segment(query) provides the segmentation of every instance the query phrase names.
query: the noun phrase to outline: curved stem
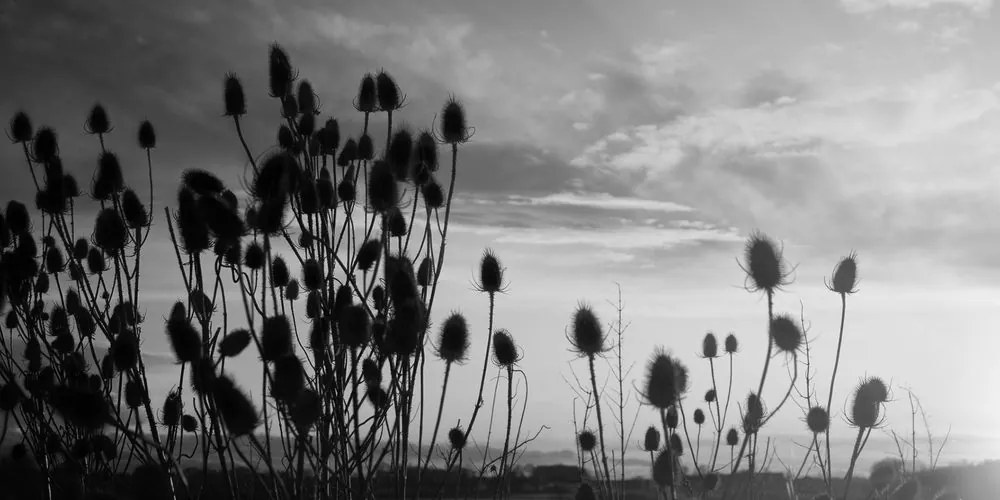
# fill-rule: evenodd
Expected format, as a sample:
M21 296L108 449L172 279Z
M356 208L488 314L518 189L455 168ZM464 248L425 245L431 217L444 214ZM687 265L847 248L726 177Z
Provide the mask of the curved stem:
M839 334L834 366L831 379L827 405L826 407L827 415L830 415L836 376L838 369L842 346L845 319L846 315L846 294L840 293L842 305ZM829 429L825 436L826 465L829 470L827 476L830 479L827 485L828 493L832 493L832 468L831 455L830 434Z
M605 445L603 421L600 403L601 398L597 388L595 367L594 366L594 355L590 354L588 358L590 375L594 397L596 411L598 422L598 431L601 449L601 455L605 478L607 485L607 490L610 495L613 491L611 481L610 470L608 464Z

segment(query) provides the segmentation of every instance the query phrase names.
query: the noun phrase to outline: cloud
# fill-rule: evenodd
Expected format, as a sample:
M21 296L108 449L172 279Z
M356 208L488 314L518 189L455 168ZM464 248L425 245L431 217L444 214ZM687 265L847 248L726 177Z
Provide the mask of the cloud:
M992 8L993 0L841 0L841 4L849 13L866 13L883 9L915 10L928 9L936 7L951 7L967 9L978 14L987 14Z

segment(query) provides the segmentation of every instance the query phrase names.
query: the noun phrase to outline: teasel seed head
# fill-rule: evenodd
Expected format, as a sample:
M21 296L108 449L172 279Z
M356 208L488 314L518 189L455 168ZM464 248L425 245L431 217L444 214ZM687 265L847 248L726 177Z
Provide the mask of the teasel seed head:
M263 248L260 243L256 241L252 241L247 246L243 256L244 264L248 269L254 270L258 270L262 269L266 261L266 255Z
M655 451L659 449L661 436L659 430L654 426L649 426L645 433L642 451Z
M676 406L670 406L666 411L665 418L665 422L668 428L672 429L676 429L679 424L679 415Z
M75 243L73 249L73 258L78 261L86 259L90 249L89 242L84 238L79 238Z
M433 260L429 256L425 256L421 261L417 271L417 283L419 287L426 288L433 282L434 270Z
M191 387L196 393L204 395L210 394L218 377L215 371L214 362L210 359L202 357L199 361L192 363L191 370Z
M33 158L36 162L43 163L50 161L58 155L59 150L57 136L53 129L46 127L42 127L35 134L32 144L32 148Z
M7 226L13 235L20 235L31 231L31 220L26 206L18 201L12 200L8 202L5 213Z
M392 136L389 144L389 148L386 157L393 174L397 180L402 182L408 180L411 161L411 154L413 150L413 141L411 132L407 128L400 127Z
M50 247L46 252L45 258L46 266L46 270L50 273L57 273L62 271L65 265L65 260L62 251L57 247Z
M470 136L469 130L466 121L464 106L452 96L446 103L442 111L442 115L440 135L444 142L452 145L467 142Z
M67 174L63 176L61 183L63 196L67 198L76 198L81 195L76 178L72 174Z
M96 219L94 230L92 238L95 245L111 255L116 255L125 248L128 241L128 235L125 222L117 211L111 208L107 208L100 211Z
M271 286L278 288L286 287L290 278L289 270L284 260L281 256L277 256L272 260L271 269Z
M869 477L869 482L875 492L882 492L897 480L900 474L900 462L895 459L882 459L871 466Z
M703 491L710 492L715 491L718 487L720 480L720 476L715 473L709 472L704 475L702 481L702 487Z
M337 120L333 118L328 118L323 127L319 132L318 136L320 144L320 152L324 155L333 155L340 146L340 133L339 124Z
M357 142L352 138L348 138L337 159L337 164L342 167L347 167L352 162L358 158L358 149Z
M31 120L25 112L19 110L11 119L9 123L9 136L14 143L25 143L31 140L33 132Z
M245 329L236 329L225 336L219 343L219 352L224 357L234 357L240 354L249 344L251 340L251 336L249 331Z
M300 81L297 91L298 109L299 107L300 112L306 115L314 115L318 112L316 99L316 95L311 84L308 80L304 79Z
M715 389L710 389L705 393L704 400L707 403L711 403L715 401L717 397L717 394Z
M288 284L285 288L284 293L285 298L290 301L294 301L298 299L300 289L298 281L295 279L291 279Z
M440 331L437 348L437 352L438 357L447 363L463 363L467 358L468 350L470 346L469 338L470 336L466 320L461 313L452 312L442 325Z
M791 282L781 250L771 238L759 232L754 232L746 242L744 261L741 265L746 273L748 281L748 289L755 291L764 291L770 294Z
M261 330L261 358L265 361L273 361L283 356L294 353L292 335L292 329L286 316L282 315L278 315L264 319Z
M382 375L381 370L376 362L370 358L365 358L362 363L362 376L366 384L373 385L379 385L382 380Z
M172 391L168 393L163 405L161 417L161 422L168 427L174 427L178 425L181 417L183 406L182 400L179 393L176 391Z
M606 341L606 334L600 321L590 306L583 303L579 303L574 313L572 330L569 339L573 351L582 356L593 357L601 354L607 350Z
M295 146L295 139L291 130L288 126L283 124L278 128L277 141L279 147L285 150L292 150Z
M384 310L386 306L386 300L385 289L381 285L376 285L373 289L371 295L373 304L376 309L380 311Z
M590 452L594 450L597 443L597 439L595 435L592 431L588 430L582 430L578 435L578 443L580 447L583 452Z
M406 235L407 228L407 224L402 212L398 206L394 206L387 209L385 213L385 223L382 229L392 237L401 237Z
M738 350L738 342L736 337L733 333L729 333L725 339L724 344L725 352L728 354L735 354Z
M345 178L337 185L337 197L344 202L354 202L356 195L356 187L353 181L350 179Z
M368 201L373 210L377 212L384 212L397 205L399 198L398 186L389 166L386 162L379 160L374 163L371 169L369 176L368 189Z
M370 73L366 73L361 80L359 87L358 95L356 99L355 106L357 111L365 113L375 112L378 108L378 98L375 77Z
M354 349L360 348L369 343L371 339L371 325L368 314L364 307L360 305L352 304L343 309L340 313L338 320L338 329L340 341L349 348Z
M843 295L852 294L857 292L857 258L856 253L852 252L841 259L834 268L833 277L827 285L828 289L836 293Z
M224 183L215 175L205 170L199 169L187 169L182 174L182 184L196 194L201 196L205 196L219 194L226 190Z
M179 363L193 362L199 359L202 353L202 336L187 318L184 304L178 301L174 305L166 324L166 331L172 347Z
M116 369L120 371L126 371L131 369L137 364L139 344L135 334L128 329L118 335L112 343L111 348L112 355Z
M287 54L278 44L271 44L269 54L269 77L270 93L271 97L279 98L283 98L290 92L292 83L294 79L294 74L293 69Z
M711 359L718 357L718 341L713 332L707 332L703 338L702 347L702 357Z
M405 99L393 78L386 71L382 70L375 76L376 80L378 104L380 110L390 112L398 109L403 106Z
M673 460L672 452L668 449L665 449L657 455L653 465L652 475L655 483L662 488L674 485Z
M209 229L206 222L199 209L197 200L194 191L185 186L180 188L178 195L178 209L175 216L181 238L182 247L187 254L197 254L209 248Z
M737 446L739 443L739 435L738 431L734 428L730 428L726 435L726 444L731 447Z
M257 411L247 396L239 389L235 385L229 377L222 375L217 378L212 385L212 392L216 401L216 407L231 436L237 437L249 434L258 426L259 422Z
M829 415L825 409L819 406L815 406L810 408L807 414L806 421L808 427L810 431L817 434L826 432L829 429L830 419Z
M421 186L421 192L423 196L425 204L428 210L431 210L441 208L444 204L444 194L441 185L437 181L432 178L426 183Z
M131 189L126 189L123 194L121 199L122 211L126 223L129 228L134 229L145 227L149 224L149 216L144 206L135 192Z
M427 130L423 130L419 135L415 145L414 153L416 162L422 164L425 168L431 172L437 171L438 167L438 145L432 133Z
M765 412L763 403L757 394L751 392L747 397L745 406L743 409L743 425L744 433L749 434L754 434L758 432L763 422Z
M146 399L145 391L137 380L131 380L126 383L125 390L125 397L128 408L137 408L143 405Z
M705 415L703 411L699 408L694 410L693 415L693 420L696 425L703 425L705 421Z
M314 114L307 113L300 116L297 128L299 134L305 137L311 137L316 129L316 118ZM301 143L297 146L301 147ZM316 154L312 154L312 156L316 156ZM318 148L317 153L318 155Z
M803 341L803 334L795 320L790 316L786 314L774 316L771 322L770 329L770 336L775 345L782 351L791 354L795 354L801 346Z
M301 175L301 169L295 157L287 152L278 152L267 157L254 177L250 191L253 197L258 201L275 203L283 208L290 195L297 192L297 183Z
M673 407L687 390L688 384L687 369L676 359L666 353L662 349L658 349L647 364L645 387L643 396L647 404L663 410Z
M676 456L682 456L684 453L684 447L680 437L678 433L674 433L670 435L669 441L669 445L671 449Z
M364 134L358 140L356 153L357 159L371 161L374 157L374 146L372 138L368 134Z
M280 357L274 361L272 374L273 384L271 388L272 396L277 400L289 404L293 402L305 387L305 373L301 362L295 355L286 355Z
M199 426L197 418L194 415L186 414L181 417L181 427L184 432L193 433L197 431Z
M85 127L86 132L92 134L107 134L111 129L110 121L105 109L101 104L97 103L92 108L88 116Z
M504 269L495 253L490 249L486 249L481 259L480 266L480 277L478 285L478 290L491 294L502 292L504 288Z
M124 181L121 166L117 156L113 153L109 151L101 152L98 163L97 171L91 186L91 194L94 199L102 201L109 201L113 195L120 192L124 189Z
M322 413L322 400L318 393L311 389L304 389L296 399L290 410L290 414L292 421L300 431L304 431L310 428L313 424L317 422Z
M308 259L303 263L302 270L302 283L306 289L313 291L318 290L322 287L325 280L324 278L322 269L319 262L314 259Z
M332 210L336 205L338 201L337 193L330 178L321 178L317 183L316 189L320 207L325 210Z
M876 377L863 379L855 389L854 398L851 409L851 414L848 420L851 425L861 428L872 428L882 424L881 411L882 404L888 400L888 389L882 380Z
M155 130L150 121L145 120L140 123L137 136L139 145L143 149L149 150L155 148L157 143L156 138Z
M106 270L106 260L102 251L95 247L90 247L87 256L87 266L89 274L99 274Z

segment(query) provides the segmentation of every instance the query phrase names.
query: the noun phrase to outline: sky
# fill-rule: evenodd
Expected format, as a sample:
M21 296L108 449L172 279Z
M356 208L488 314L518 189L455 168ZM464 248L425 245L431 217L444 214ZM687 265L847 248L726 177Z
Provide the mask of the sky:
M124 160L128 182L144 185L144 156L133 140L140 120L151 119L159 138L153 154L157 207L171 204L182 170L203 167L237 187L247 161L221 103L223 75L231 71L241 76L249 98L244 124L251 149L260 154L276 146L277 104L267 96L266 57L269 43L279 42L320 95L322 116L336 116L345 136L360 134L361 118L350 108L361 74L383 68L395 77L409 101L397 118L414 128L429 127L450 95L462 100L476 135L461 147L442 299L432 321L455 309L466 314L474 331L473 352L485 348L487 300L473 289L479 257L490 247L506 267L507 292L497 299L496 326L510 330L523 351L522 368L530 382L525 426L544 430L536 445L543 450L572 449L574 393L568 381L586 367L568 348L565 333L578 302L591 303L605 322L612 319L619 284L624 304L626 365L634 366L625 388L641 386L643 365L658 345L680 357L692 371L692 405L709 386L708 364L697 356L705 332L736 333L742 349L735 359L734 394L742 397L758 379L766 347L766 299L747 290L739 262L746 237L758 230L780 241L795 281L775 297L775 309L806 318L818 378L829 380L839 323L839 297L824 286L839 258L855 250L859 257L860 291L848 298L845 338L833 407L843 410L858 379L875 374L894 384L886 429L910 432L906 387L920 397L934 433L986 439L999 436L1000 272L996 247L1000 239L1000 141L1000 29L993 0L707 0L696 2L567 0L484 2L454 0L357 2L156 2L66 1L55 7L21 0L0 0L0 117L25 109L35 122L56 127L67 170L86 180L94 169L99 145L82 130L86 113L96 101L106 106L115 128L107 142ZM160 318L182 293L162 223L155 227L146 282L147 318ZM30 180L18 147L0 148L0 199L31 199ZM174 373L169 347L151 320L143 349L165 374ZM805 431L801 411L789 403L775 419L781 432ZM470 362L448 393L472 394L479 370ZM467 418L473 398L450 400L444 422ZM779 371L765 390L765 401L779 398L788 377ZM656 419L650 409L633 404L639 431ZM846 431L841 410L834 430ZM981 452L1000 459L1000 447Z

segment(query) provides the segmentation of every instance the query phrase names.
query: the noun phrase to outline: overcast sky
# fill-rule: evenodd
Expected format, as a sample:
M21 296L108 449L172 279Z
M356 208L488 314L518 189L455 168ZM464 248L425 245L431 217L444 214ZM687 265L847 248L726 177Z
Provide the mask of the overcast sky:
M277 40L320 95L323 116L337 116L345 136L359 134L361 117L349 107L362 73L384 68L394 75L411 103L398 116L412 127L428 127L450 94L464 101L475 136L459 153L458 191L441 302L433 319L459 308L471 319L476 352L484 348L486 299L472 287L480 252L490 246L507 266L510 292L498 299L497 326L509 329L524 350L523 368L531 383L526 425L551 427L538 446L570 449L573 395L563 377L571 377L565 330L577 301L587 300L609 321L617 281L622 287L629 322L625 351L638 376L654 346L661 345L683 358L692 369L694 402L708 387L708 365L696 357L704 332L735 332L741 341L734 394L745 395L763 364L767 301L746 291L738 261L745 238L756 228L781 241L796 280L776 300L776 311L804 314L814 337L814 366L825 379L831 368L839 316L839 297L823 288L836 261L855 249L860 259L861 292L849 297L844 358L834 406L842 408L859 376L876 375L913 390L924 402L936 432L999 436L1000 272L1000 169L1000 33L992 0L535 1L233 2L67 2L59 9L28 1L0 0L0 116L25 109L35 122L56 127L67 169L86 181L93 170L99 145L82 131L86 113L97 100L107 107L115 128L108 142L131 170L126 180L144 186L144 157L133 140L139 121L148 118L156 125L160 146L153 152L158 207L172 203L182 169L205 167L236 187L246 161L230 122L222 116L222 77L230 70L242 77L249 98L248 139L257 154L276 145L277 104L267 97L267 45ZM146 353L170 355L157 323L181 292L161 223L154 231L154 265L148 268ZM34 198L19 147L0 148L0 200ZM445 421L468 418L477 370L474 363L462 368ZM908 432L909 412L904 391L897 389L888 424ZM789 404L776 420L795 430L802 413ZM779 398L783 372L765 390L765 401ZM653 421L651 410L639 409L639 427Z

